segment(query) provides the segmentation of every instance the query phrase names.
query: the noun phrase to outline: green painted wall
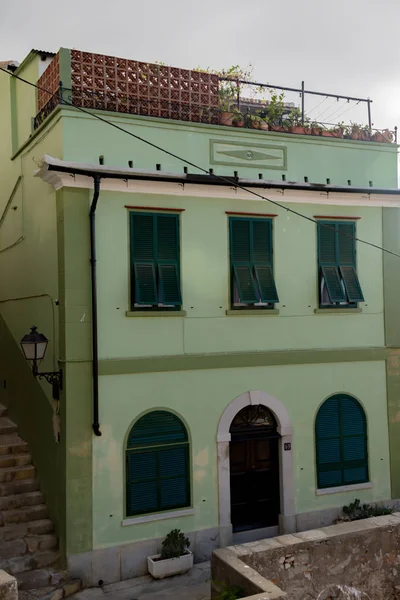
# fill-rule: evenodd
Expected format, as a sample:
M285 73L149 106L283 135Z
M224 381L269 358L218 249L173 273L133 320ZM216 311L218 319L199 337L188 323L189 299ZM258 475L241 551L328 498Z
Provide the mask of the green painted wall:
M258 178L258 174L261 170L265 179L281 180L283 174L287 175L285 180L303 182L306 175L310 182L326 183L328 177L332 184L347 185L349 178L353 185L368 185L372 179L374 186L397 187L397 146L388 144L384 145L346 140L294 135L216 126L208 126L158 119L119 115L101 111L100 115L123 127L134 134L142 137L207 169L213 167L216 174L233 175L233 170L238 170L240 177ZM98 164L99 155L104 155L105 164L121 166L128 166L128 161L132 160L135 168L154 169L158 162L166 172L183 172L183 163L137 140L132 137L82 113L64 109L62 113L69 117L65 126L64 139L64 159L73 161ZM246 163L237 167L232 166L214 165L210 162L210 139L256 144L269 144L287 147L287 170L252 167ZM195 168L189 167L189 172L196 172Z
M36 116L37 110L37 92L35 88L19 80L15 80L15 113L17 124L17 147L21 146L29 137L33 131L32 118ZM19 77L36 84L39 77L39 65L40 57L36 55L25 64L21 66L17 73Z
M103 435L93 443L93 464L94 468L93 499L94 548L161 536L177 526L188 531L218 526L218 518L216 436L219 418L228 404L236 397L248 390L262 390L274 396L286 406L293 425L293 443L295 503L297 513L340 506L354 500L355 495L366 502L390 498L390 485L384 361L365 363L347 363L216 370L100 377L100 386L102 428ZM194 516L123 527L120 523L124 517L124 440L130 425L142 411L163 407L174 409L189 426L192 443ZM373 489L320 496L316 496L313 433L314 419L319 406L326 397L341 390L354 395L361 401L367 413L369 432L370 474Z
M100 359L113 358L217 352L237 352L292 349L379 346L384 345L383 324L382 257L380 250L357 244L359 277L365 296L361 314L314 314L318 307L316 230L312 223L274 207L279 216L274 219L274 254L276 283L280 299L278 316L232 316L224 314L229 307L229 247L227 210L254 212L269 211L270 207L261 207L258 201L228 200L209 198L180 198L133 194L102 192L97 210L98 268ZM185 208L181 216L181 246L183 307L187 312L187 318L130 318L126 316L129 305L128 213L125 205ZM300 206L306 216L318 214L359 216L356 235L379 245L382 241L381 208Z

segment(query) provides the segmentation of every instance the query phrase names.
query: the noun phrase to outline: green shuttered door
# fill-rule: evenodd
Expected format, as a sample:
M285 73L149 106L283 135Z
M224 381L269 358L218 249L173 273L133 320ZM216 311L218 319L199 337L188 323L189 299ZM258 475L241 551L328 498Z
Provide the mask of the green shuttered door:
M366 421L364 412L360 404L353 397L342 395L335 395L324 402L317 414L315 429L318 488L334 487L364 482L368 481L368 464L367 441Z
M232 284L235 283L240 303L245 304L254 304L260 302L271 304L279 302L278 296L273 276L272 221L264 219L235 218L230 218L230 241L231 275ZM232 288L232 305L234 302L234 292Z
M190 502L190 484L189 443L186 429L180 419L173 414L166 411L153 411L143 416L133 427L128 438L126 461L126 510L127 516L136 515L189 506Z
M179 229L179 215L173 215L138 213L131 212L130 221L132 279L132 305L147 306L156 306L160 304L171 306L180 306L182 302L180 288Z

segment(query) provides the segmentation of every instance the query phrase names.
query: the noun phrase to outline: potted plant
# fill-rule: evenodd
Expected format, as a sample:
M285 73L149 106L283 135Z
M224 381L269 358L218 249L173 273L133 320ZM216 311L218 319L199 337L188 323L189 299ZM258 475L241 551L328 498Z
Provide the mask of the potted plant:
M162 549L160 554L147 557L148 571L155 579L162 579L166 577L184 573L193 567L193 553L189 550L190 540L180 530L174 529L167 535L162 544Z
M350 134L351 139L356 140L362 139L361 138L361 131L363 126L355 123L351 123L351 127Z
M321 135L325 137L335 137L333 131L331 129L327 129L323 128L322 127L320 135Z
M360 130L360 139L364 141L369 141L371 138L371 130L368 126L364 125L366 126L362 126Z
M321 125L318 122L314 121L311 124L311 131L312 135L321 135L322 129Z
M381 143L385 142L385 139L383 133L379 131L376 131L371 137L371 139L372 141Z
M394 137L393 132L387 129L384 129L382 132L383 140L384 142L388 142L389 143L393 142Z
M235 105L237 104L237 100L243 85L238 82L243 81L250 81L252 70L251 64L247 70L240 68L237 64L222 72L214 71L219 77L223 77L228 79L220 79L219 86L219 97L220 119L220 124L225 125L230 125L234 124L234 119Z
M282 125L282 119L284 108L284 92L278 95L277 92L271 92L270 100L267 107L268 113L267 120L268 118L269 129L273 131L284 131L284 127Z
M345 126L343 122L341 122L331 129L331 131L334 137L339 138L343 138L345 129Z
M242 113L236 109L234 110L232 121L233 125L237 127L244 127L244 119Z

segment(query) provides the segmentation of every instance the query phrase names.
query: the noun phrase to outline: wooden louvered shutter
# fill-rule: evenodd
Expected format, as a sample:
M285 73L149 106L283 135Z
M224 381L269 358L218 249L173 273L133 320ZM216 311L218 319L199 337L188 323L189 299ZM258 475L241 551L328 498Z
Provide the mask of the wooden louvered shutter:
M167 411L158 410L146 414L135 423L130 432L128 438L126 456L126 507L127 515L136 515L182 507L190 506L190 468L188 435L185 426L177 416Z
M160 285L160 303L167 305L180 306L182 302L181 298L180 283L179 254L179 217L176 215L158 215L156 224L157 230L157 251L158 273Z
M255 304L258 300L254 279L251 258L251 248L252 244L251 233L251 221L248 219L230 219L230 245L232 273L233 279L235 280L240 302L244 304Z
M326 400L319 410L316 421L316 446L317 468L317 479L319 488L334 487L342 484L342 471L340 441L340 423L339 404L336 398L331 398Z
M253 257L254 270L260 294L260 298L262 302L275 304L279 301L273 275L273 264L272 255L273 251L272 242L272 222L268 220L253 219L252 223L253 231Z
M232 218L230 223L231 266L233 279L236 283L239 299L242 304L254 304L258 302L275 303L279 300L273 276L272 245L272 222L264 219L250 219Z
M368 481L368 465L367 436L365 414L360 404L353 398L343 395L335 395L324 402L319 410L316 421L316 450L318 487L322 488L349 485Z
M154 218L152 215L138 214L131 213L130 218L131 250L131 260L132 270L131 274L132 288L132 296L133 304L142 305L158 305L158 299L156 277L155 247L154 224Z
M189 472L188 449L187 445L180 447L173 447L164 449L159 451L160 501L160 509L163 510L186 506L189 504L189 496L190 492L189 481Z
M338 226L338 235L339 257L340 272L344 283L349 302L352 303L363 302L364 298L357 274L356 269L355 242L355 223L340 223Z
M343 442L342 440L344 471L343 472L343 481L344 485L359 483L368 481L368 460L367 443L365 414L359 403L354 399L350 397L340 397L341 413L341 419Z
M331 303L342 302L346 302L345 293L342 286L339 270L338 258L337 235L337 225L334 223L324 223L318 224L318 253L319 267L325 280L325 284L329 299Z
M151 451L144 452L127 452L127 480L126 484L127 490L127 515L139 514L156 511L158 508L158 495L157 491L158 487L157 474L157 452Z

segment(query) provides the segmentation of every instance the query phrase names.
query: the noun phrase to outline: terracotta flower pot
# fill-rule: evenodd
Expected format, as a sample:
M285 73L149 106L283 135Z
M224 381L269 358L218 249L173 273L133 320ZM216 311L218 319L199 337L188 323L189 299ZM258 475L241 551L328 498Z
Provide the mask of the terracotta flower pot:
M359 140L361 137L361 131L357 129L356 130L352 130L350 138L354 140Z
M260 129L263 130L268 130L269 128L269 126L267 122L263 120L261 120L260 123Z
M335 137L334 133L330 131L326 130L322 130L321 133L322 136L325 137Z
M255 129L260 129L260 122L258 121L252 121L252 128Z
M376 132L372 135L371 140L372 140L376 142L383 143L385 140L383 134L380 132Z
M305 130L304 126L293 126L291 127L290 128L290 132L296 134L305 134Z
M269 130L272 131L281 132L285 131L284 127L283 127L279 125L274 125L270 124L269 126Z
M342 128L338 128L332 131L334 137L339 138L343 138L343 130Z
M234 126L239 127L244 127L244 122L243 120L241 121L234 121L233 124Z
M232 123L234 114L233 112L223 111L220 114L219 122L221 125L232 126Z
M364 141L369 141L371 138L371 133L369 131L363 130L360 133L360 139Z
M313 127L312 130L312 135L317 135L317 136L321 135L321 129L317 128L318 127Z

